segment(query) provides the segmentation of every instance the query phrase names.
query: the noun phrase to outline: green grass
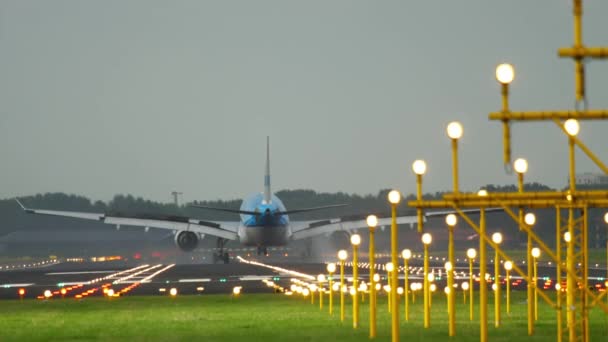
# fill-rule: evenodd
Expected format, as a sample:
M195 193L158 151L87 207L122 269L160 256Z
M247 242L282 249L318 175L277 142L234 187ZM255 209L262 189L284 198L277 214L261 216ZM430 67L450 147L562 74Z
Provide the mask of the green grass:
M219 341L368 341L368 311L367 298L361 309L361 327L357 330L352 329L351 305L347 305L347 317L344 323L340 323L338 299L334 304L334 317L328 316L326 298L324 312L319 310L317 297L313 306L309 300L275 294L245 294L236 300L227 295L181 296L174 299L159 296L118 298L110 301L102 298L91 298L81 301L70 299L45 301L29 300L0 302L0 341L74 341L78 340L129 341L188 341L192 340ZM555 341L555 314L546 304L540 307L540 318L536 325L537 329L535 336L527 336L527 324L523 291L514 294L511 315L503 314L504 319L502 328L494 328L492 299L489 304L489 338L493 341ZM436 294L433 300L431 329L423 329L421 297L417 298L411 309L411 318L409 322L401 322L401 341L447 341L447 326L446 303L443 295ZM469 321L468 305L463 305L463 298L459 295L457 299L457 336L450 341L477 341L479 337L479 321ZM608 332L608 316L596 308L590 312L591 341L602 341ZM390 340L390 319L387 312L386 297L380 297L378 308L378 340Z

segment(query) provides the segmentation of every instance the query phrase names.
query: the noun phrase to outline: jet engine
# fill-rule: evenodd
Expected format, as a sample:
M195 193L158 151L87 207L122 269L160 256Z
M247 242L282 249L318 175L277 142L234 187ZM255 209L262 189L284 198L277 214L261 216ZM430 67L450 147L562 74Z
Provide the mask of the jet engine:
M189 252L193 251L197 247L199 239L198 234L190 231L181 231L174 235L174 239L175 243L182 251Z

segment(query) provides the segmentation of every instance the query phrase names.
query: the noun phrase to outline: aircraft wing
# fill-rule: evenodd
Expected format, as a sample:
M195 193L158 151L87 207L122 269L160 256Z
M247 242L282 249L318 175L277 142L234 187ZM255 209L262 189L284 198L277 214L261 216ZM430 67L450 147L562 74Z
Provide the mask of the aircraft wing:
M237 233L239 222L233 221L205 221L192 218L176 216L148 215L136 215L116 213L93 213L51 210L31 209L24 206L21 202L17 200L19 204L26 213L32 214L56 216L67 217L97 221L117 226L123 225L128 226L133 226L148 227L178 231L190 231L202 234L206 234L230 240L235 240L238 238Z
M312 237L317 235L328 234L337 231L349 231L364 228L368 228L365 218L360 217L356 218L351 217L349 218L341 218L317 221L292 221L292 239L297 240ZM411 224L409 225L417 224L417 215L397 216L397 224ZM449 214L455 214L455 210L449 210L445 211L424 212L424 219L432 217L445 216ZM391 222L391 217L378 218L378 226L390 226ZM462 213L479 213L480 209L463 209ZM504 211L504 208L486 208L486 212Z

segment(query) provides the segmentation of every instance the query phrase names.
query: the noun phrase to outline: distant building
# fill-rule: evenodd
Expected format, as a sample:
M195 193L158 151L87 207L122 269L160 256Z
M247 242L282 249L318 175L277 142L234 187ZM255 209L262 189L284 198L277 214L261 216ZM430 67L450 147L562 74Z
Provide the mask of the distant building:
M575 174L575 183L578 185L608 185L608 175L598 173L584 172L586 173Z

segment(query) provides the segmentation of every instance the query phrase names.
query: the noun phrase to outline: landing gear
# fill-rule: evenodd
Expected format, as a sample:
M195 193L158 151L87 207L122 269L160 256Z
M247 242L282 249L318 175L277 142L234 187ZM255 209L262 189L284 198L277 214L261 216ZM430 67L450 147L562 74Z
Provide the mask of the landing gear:
M228 264L230 261L228 252L224 252L224 247L228 240L226 239L221 238L217 238L216 245L216 249L217 247L218 251L213 253L213 263L223 262L224 264Z
M262 246L258 246L257 249L257 253L258 257L260 255L268 256L268 254L267 247Z

